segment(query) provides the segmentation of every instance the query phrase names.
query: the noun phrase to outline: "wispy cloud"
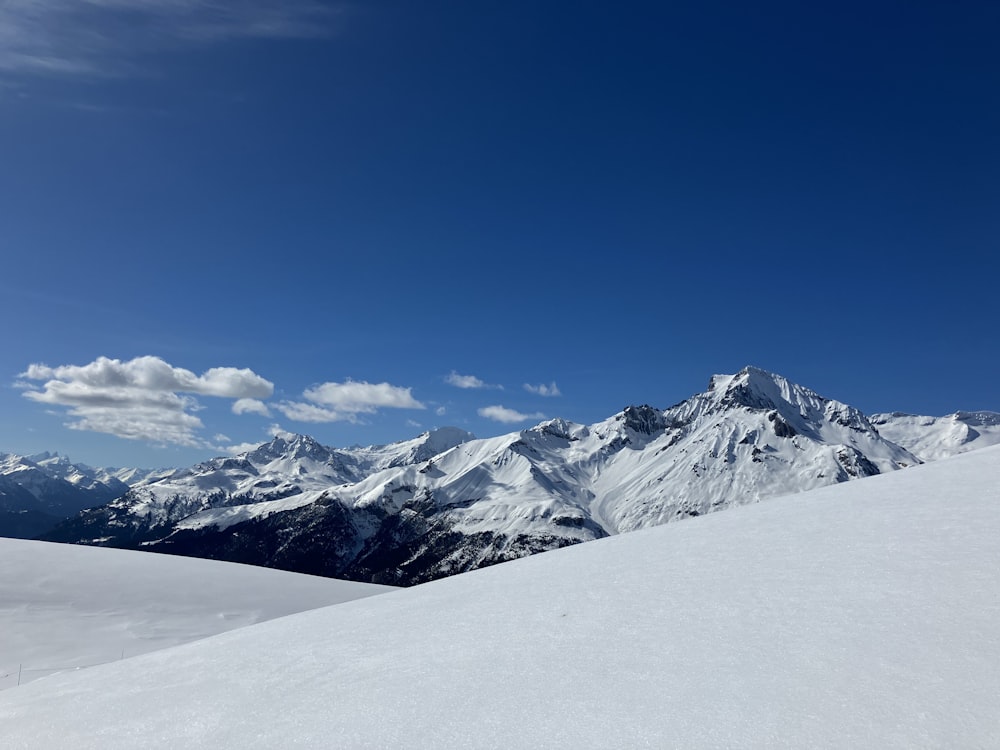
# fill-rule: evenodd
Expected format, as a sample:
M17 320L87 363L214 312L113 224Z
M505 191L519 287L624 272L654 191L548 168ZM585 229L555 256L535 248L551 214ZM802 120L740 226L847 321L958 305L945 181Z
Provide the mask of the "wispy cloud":
M202 421L194 413L202 408L194 395L239 399L268 398L273 392L273 384L250 370L227 367L211 368L199 376L188 370L173 366L158 357L145 356L126 361L101 357L84 366L68 365L53 367L42 364L32 364L19 376L28 386L22 395L35 402L67 408L68 428L112 434L122 438L193 447L205 447L209 444L196 433L204 427ZM44 381L40 387L29 381Z
M403 409L426 409L425 405L412 396L411 388L392 385L386 382L376 384L348 379L343 383L329 382L318 385L303 392L306 402L284 401L274 406L288 418L297 421L319 423L341 421L356 422L359 414L370 414L386 408Z
M474 375L462 375L453 370L449 375L445 376L445 383L461 389L494 389L503 390L503 386L501 385L487 383Z
M548 385L544 384L533 385L527 383L523 384L523 389L531 393L545 397L555 397L563 395L554 381Z
M0 72L9 75L89 76L130 76L142 69L149 54L179 49L192 44L212 44L240 38L277 39L317 37L329 34L347 5L316 0L243 0L239 2L220 0L8 0L0 4Z
M501 405L493 405L478 409L478 414L482 417L498 422L512 424L532 420L545 419L545 415L539 412L530 414L522 413L512 409L507 408Z

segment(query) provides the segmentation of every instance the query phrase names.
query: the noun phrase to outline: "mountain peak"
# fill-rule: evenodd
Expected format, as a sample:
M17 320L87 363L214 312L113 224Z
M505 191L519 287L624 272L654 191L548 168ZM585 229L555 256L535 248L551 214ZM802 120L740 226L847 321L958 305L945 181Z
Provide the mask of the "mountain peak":
M308 457L325 460L329 453L328 449L310 436L282 431L275 434L271 441L260 446L247 454L248 458L258 461L263 461L284 456L292 458Z
M709 392L702 395L709 411L728 411L734 409L774 412L774 416L769 416L777 430L792 434L796 431L815 429L818 424L833 423L857 432L871 433L876 431L862 412L847 404L824 397L809 388L796 384L781 376L756 367L748 366L734 375L716 375L711 379Z
M754 366L746 366L734 375L716 374L710 379L709 393L715 395L720 405L725 408L742 407L753 409L774 409L783 401L787 401L791 390L796 387L781 376Z
M528 432L551 436L571 441L576 441L588 435L589 431L586 426L569 421L562 418L553 418L541 422L527 431Z
M638 433L651 435L662 430L667 426L667 422L662 411L649 405L632 405L625 408L621 414L621 420L624 426Z
M475 439L473 434L456 427L446 426L427 431L412 439L379 447L387 456L391 456L387 466L398 466L425 461L456 446Z
M723 391L733 386L748 384L759 385L785 383L786 379L780 375L752 365L747 365L734 374L715 374L709 380L709 391Z

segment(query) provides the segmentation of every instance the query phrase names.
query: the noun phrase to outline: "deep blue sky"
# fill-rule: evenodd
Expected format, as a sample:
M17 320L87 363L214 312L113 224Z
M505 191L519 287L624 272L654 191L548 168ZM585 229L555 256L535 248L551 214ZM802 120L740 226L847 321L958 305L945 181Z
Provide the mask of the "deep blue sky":
M154 0L137 12L120 0L39 0L0 7L0 312L6 325L0 393L0 452L59 451L96 464L185 465L234 444L262 441L275 424L338 445L388 442L451 423L484 436L533 424L541 414L595 422L634 402L667 406L705 388L709 375L756 364L865 410L945 414L960 409L1000 409L1000 370L997 239L1000 227L1000 6L995 3L859 3L318 2ZM226 370L187 386L142 375L178 367L197 376L219 367L249 369L258 380ZM501 423L478 412L500 404L525 419ZM472 376L497 388L458 388L450 375ZM523 388L554 382L561 396L545 396ZM240 396L256 398L250 413L231 413ZM102 356L122 364L88 368ZM344 388L348 380L385 387Z

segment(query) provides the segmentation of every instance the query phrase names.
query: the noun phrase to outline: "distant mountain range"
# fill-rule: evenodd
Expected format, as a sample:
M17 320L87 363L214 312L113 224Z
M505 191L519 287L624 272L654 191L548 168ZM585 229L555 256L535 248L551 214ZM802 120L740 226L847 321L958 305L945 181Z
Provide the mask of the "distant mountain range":
M1000 441L1000 415L991 412L961 413L939 418L884 413L870 419L859 411L766 371L749 367L734 375L714 375L707 390L667 409L633 405L602 422L587 426L555 418L519 432L481 440L457 428L442 428L396 444L333 450L306 436L284 433L248 453L207 461L187 469L152 472L88 469L57 456L6 457L0 481L14 482L26 507L28 486L36 487L34 508L44 508L49 525L39 534L47 540L141 549L255 564L321 575L399 585L409 585L538 552L827 485L892 471ZM42 490L42 475L63 491L76 490L56 503ZM52 527L53 518L89 505L94 506ZM24 470L39 478L35 485L16 484Z
M0 536L30 538L50 529L60 521L85 509L102 504L121 496L134 484L157 480L173 470L154 470L98 468L71 462L67 457L46 452L29 456L0 453Z
M1000 414L986 411L974 412L961 411L944 417L932 417L912 415L899 412L872 415L870 421L884 437L905 447L923 461L931 461L991 445L1000 444Z

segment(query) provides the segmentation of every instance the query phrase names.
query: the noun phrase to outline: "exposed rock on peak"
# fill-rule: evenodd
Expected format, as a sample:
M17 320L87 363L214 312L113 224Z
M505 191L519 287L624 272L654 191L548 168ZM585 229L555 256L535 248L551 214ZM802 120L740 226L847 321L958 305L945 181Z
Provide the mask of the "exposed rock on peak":
M576 441L590 434L586 426L578 424L559 418L556 418L542 422L530 430L536 432L570 441Z
M667 425L663 412L647 405L629 406L624 409L621 415L623 426L638 433L646 435L652 435L665 429Z
M313 438L305 435L281 432L275 435L271 441L246 454L249 460L256 463L266 462L280 457L295 459L308 458L319 461L324 461L328 458L331 451Z

